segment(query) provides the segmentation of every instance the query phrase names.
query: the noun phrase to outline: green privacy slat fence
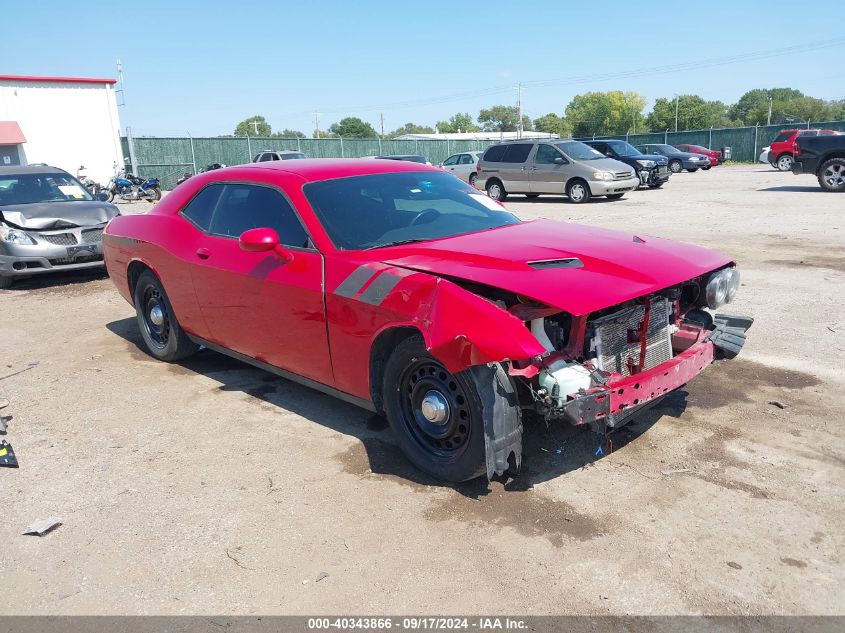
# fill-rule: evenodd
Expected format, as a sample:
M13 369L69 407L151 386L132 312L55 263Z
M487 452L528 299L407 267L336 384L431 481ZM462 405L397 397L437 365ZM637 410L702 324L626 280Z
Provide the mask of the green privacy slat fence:
M133 139L134 151L139 177L158 176L164 189L171 189L182 173L192 173L212 163L231 165L247 163L261 150L298 150L313 158L345 157L349 158L390 154L421 154L434 164L441 162L453 153L483 150L495 141L488 140L390 140L368 139L295 139L228 137L140 137ZM718 149L727 146L732 147L732 160L750 162L756 160L761 148L770 144L781 129L804 128L807 124L766 126L669 132L656 132L594 138L611 138L626 139L633 145L649 143L685 143L702 145ZM845 121L811 123L812 128L831 129L845 132ZM130 156L128 139L123 137L124 156Z

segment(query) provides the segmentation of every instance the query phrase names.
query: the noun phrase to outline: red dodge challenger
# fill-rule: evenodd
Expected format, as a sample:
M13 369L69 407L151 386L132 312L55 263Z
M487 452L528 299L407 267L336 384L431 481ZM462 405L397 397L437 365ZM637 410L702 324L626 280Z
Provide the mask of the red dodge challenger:
M151 356L170 362L186 358L204 346L386 415L403 451L416 466L439 479L453 481L517 471L521 462L523 414L537 415L549 421L565 420L605 434L694 377L717 357L733 357L741 349L751 318L708 313L733 299L740 283L733 261L707 249L651 237L553 221L523 222L479 191L438 168L400 161L306 160L250 164L197 175L176 188L148 214L120 216L110 221L104 236L105 262L118 291L135 307L142 337Z

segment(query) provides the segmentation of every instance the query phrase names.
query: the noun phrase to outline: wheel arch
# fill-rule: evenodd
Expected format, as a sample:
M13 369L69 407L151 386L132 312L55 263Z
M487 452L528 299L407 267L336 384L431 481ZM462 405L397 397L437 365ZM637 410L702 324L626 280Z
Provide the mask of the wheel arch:
M369 389L371 399L377 413L384 414L384 405L381 387L383 383L385 366L393 349L403 341L414 336L419 336L425 340L423 333L420 329L412 325L393 325L384 329L376 335L370 349L369 370L370 382Z
M133 306L134 304L134 297L135 287L142 273L147 270L151 271L156 277L160 279L159 276L151 265L144 261L139 259L134 259L127 265L127 272L126 276L129 295L132 299Z

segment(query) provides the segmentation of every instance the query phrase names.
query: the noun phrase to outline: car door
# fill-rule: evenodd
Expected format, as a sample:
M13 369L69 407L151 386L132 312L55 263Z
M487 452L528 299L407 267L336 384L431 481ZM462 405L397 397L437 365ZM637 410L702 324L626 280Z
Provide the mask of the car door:
M456 172L460 155L456 154L449 157L443 162L442 166L444 170L458 175Z
M529 169L530 179L530 193L558 194L563 195L565 191L565 183L569 176L568 171L571 166L570 162L554 146L544 143L539 143L533 155Z
M512 193L530 193L530 184L529 167L527 160L534 146L533 142L527 143L512 143L505 146L506 147L502 162L499 165L499 176L507 192Z
M207 228L199 241L191 274L197 299L213 343L260 361L330 385L332 374L328 345L323 294L323 257L312 244L288 198L277 188L264 183L213 183L200 192L217 196ZM241 249L238 238L246 229L271 227L278 233L286 258L275 252L246 252Z
M463 180L463 181L468 182L469 177L472 172L475 171L475 162L472 155L467 153L468 154L460 154L458 160L458 164L455 170L455 174Z

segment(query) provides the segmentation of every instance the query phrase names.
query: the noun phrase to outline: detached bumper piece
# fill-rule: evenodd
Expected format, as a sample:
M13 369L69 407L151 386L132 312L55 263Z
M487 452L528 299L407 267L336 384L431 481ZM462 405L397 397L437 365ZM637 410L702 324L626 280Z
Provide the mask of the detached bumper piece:
M715 327L709 339L718 350L721 357L730 359L736 357L742 348L746 340L746 333L753 323L753 317L716 314L713 320Z

